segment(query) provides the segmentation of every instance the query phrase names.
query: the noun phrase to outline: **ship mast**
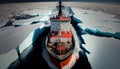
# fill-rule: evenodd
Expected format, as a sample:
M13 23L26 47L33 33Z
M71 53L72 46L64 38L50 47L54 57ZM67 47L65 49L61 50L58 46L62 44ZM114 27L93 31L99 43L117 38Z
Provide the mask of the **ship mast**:
M58 14L59 19L62 14L62 6L63 8L61 0L59 0L59 4L58 9L59 9ZM59 39L61 43L61 38L62 40L61 35L61 28L59 31ZM60 43L60 47L61 49L61 45ZM60 53L61 55L61 50Z
M61 0L59 0L59 4L58 8L59 8L58 16L62 15L62 6L63 8Z

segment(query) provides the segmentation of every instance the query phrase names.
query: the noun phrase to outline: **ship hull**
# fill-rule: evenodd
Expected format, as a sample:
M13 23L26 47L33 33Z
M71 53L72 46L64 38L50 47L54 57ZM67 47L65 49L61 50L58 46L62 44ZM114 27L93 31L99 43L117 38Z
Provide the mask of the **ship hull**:
M64 66L68 65L72 58L72 55L74 50L75 44L72 31L71 28L71 16L72 16L71 12L70 7L66 7L62 6L62 4L61 0L59 2L59 6L55 6L57 7L52 11L51 17L50 15L51 28L46 39L46 49L48 53L48 55L50 59L50 60L54 65L60 69L63 69Z
M54 63L59 69L63 69L63 67L67 65L70 61L72 59L72 55L71 55L65 59L61 61L58 60L49 54L49 57L53 64Z
M45 44L47 52L51 62L59 69L63 69L64 66L69 65L67 64L71 61L73 53L73 50L72 50L68 53L70 54L66 56L65 54L64 57L60 59L59 59L52 55L52 53L50 53L50 51L47 46L48 41L48 37L46 37L46 41ZM74 39L74 35L72 38L72 44L73 48L71 49L74 49L75 44Z

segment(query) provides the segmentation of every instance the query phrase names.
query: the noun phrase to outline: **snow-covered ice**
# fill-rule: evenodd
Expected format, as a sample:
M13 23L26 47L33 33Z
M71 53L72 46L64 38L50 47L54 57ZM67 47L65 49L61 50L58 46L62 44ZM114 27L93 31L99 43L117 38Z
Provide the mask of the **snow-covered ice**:
M119 69L120 67L119 68L120 60L120 54L119 56L120 48L120 41L116 39L113 38L99 37L94 36L90 35L85 35L81 36L83 37L86 43L87 44L83 45L83 46L92 53L88 54L87 53L88 59L92 67L92 69L112 69L116 68L114 69Z
M114 15L110 15L109 13L109 15L100 11L87 10L81 9L73 8L75 15L73 16L81 20L83 23L79 23L79 24L83 29L88 28L93 30L97 30L97 29L103 32L110 32L111 33L120 32L120 26L119 28L120 24L120 20L113 18Z
M120 40L118 39L105 37L105 36L103 37L98 37L97 35L98 31L100 33L104 33L104 31L106 35L109 33L114 35L115 32L120 33L120 20L116 19L113 18L113 15L109 15L100 11L97 12L92 10L88 10L73 8L73 9L76 14L73 16L81 20L83 22L78 24L78 27L82 28L83 30L88 29L93 32L95 32L94 34L96 35L83 34L82 36L83 40L84 38L85 44L83 44L83 47L90 51L90 54L87 54L88 58L89 61L92 67L92 69L119 69L120 67L119 68L120 60L119 62L120 58L119 54L120 50ZM120 34L117 35L120 36Z

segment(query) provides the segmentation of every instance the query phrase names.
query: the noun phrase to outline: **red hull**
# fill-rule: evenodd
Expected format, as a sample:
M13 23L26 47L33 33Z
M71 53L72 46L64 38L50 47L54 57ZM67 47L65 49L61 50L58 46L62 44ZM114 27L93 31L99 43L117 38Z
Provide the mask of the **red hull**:
M48 36L48 39L46 47L48 51L51 62L56 65L59 69L63 69L64 66L69 65L67 64L71 61L72 57L73 50L74 48L72 40L73 36L72 35L71 27L70 22L71 24L71 19L70 15L71 17L70 9L71 8L62 6L61 0L59 2L59 6L57 6L55 10L54 9L53 13L50 18L51 24L51 30ZM58 14L55 13L58 12ZM54 11L57 10L59 11Z
M72 58L72 55L71 55L67 58L65 60L59 61L53 57L49 54L50 59L54 65L55 64L59 69L61 69L69 63Z

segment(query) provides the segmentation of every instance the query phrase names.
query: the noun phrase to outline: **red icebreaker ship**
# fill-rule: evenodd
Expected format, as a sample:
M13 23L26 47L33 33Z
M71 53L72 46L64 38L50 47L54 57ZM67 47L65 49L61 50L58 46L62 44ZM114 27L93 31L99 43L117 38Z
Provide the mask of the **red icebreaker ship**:
M50 31L47 38L46 45L47 50L49 55L49 57L52 63L56 65L56 67L59 67L57 68L61 69L66 65L67 65L72 58L73 48L74 50L73 37L71 27L70 22L71 24L71 17L70 17L71 15L69 9L70 11L70 7L66 7L62 6L62 4L60 0L59 2L59 6L55 7L57 8L52 11L52 15L50 16L50 20L51 24Z

